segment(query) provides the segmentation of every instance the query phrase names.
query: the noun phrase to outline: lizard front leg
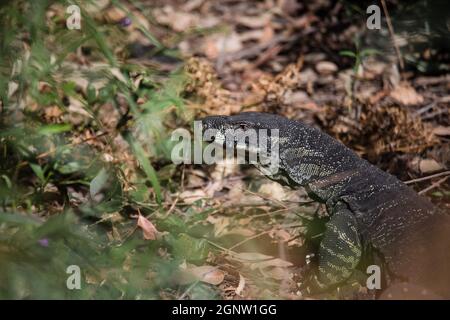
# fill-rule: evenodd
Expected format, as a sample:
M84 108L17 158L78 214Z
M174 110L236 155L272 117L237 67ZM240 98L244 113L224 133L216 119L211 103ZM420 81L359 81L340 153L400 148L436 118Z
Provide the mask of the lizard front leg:
M351 211L342 204L338 204L333 209L332 216L326 225L326 230L323 238L320 244L319 253L318 282L324 287L328 287L341 282L350 277L360 260L362 253L362 247L357 228L357 221Z

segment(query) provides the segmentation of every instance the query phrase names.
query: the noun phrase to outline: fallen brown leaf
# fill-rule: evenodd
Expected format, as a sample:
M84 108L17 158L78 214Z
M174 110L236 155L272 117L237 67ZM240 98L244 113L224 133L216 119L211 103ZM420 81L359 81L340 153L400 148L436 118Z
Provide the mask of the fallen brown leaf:
M119 21L127 16L126 12L119 8L113 6L106 10L106 11L104 14L105 20L111 23L118 23Z
M254 29L261 28L268 24L271 18L271 14L261 14L263 15L255 16L237 16L236 19L237 22L247 27Z
M434 159L424 159L419 162L419 168L421 173L430 173L438 171L444 169L444 167Z
M325 61L321 61L317 63L315 67L318 72L323 75L328 75L333 73L337 71L338 69L338 67L333 62Z
M409 105L417 105L423 103L424 99L423 99L422 95L418 94L414 88L406 84L401 84L395 88L391 91L390 95L392 99L393 99L397 102L402 104L406 106Z
M196 281L200 281L214 285L218 285L223 282L225 276L224 272L220 270L217 267L206 265L202 266L188 267L184 269L180 269L175 275L175 281L181 285L185 285Z
M221 54L227 54L236 52L242 49L243 47L240 36L237 33L233 32L232 33L223 35L213 35L208 38L205 42L204 51L208 58L213 59L217 58Z
M149 240L156 240L158 232L155 226L148 219L141 215L139 215L138 218L137 226L141 228L143 232L144 239Z
M433 128L432 133L439 136L449 136L450 134L450 127L440 126Z
M243 297L242 296L242 292L245 287L245 278L241 275L243 274L239 273L239 283L235 290L236 295Z

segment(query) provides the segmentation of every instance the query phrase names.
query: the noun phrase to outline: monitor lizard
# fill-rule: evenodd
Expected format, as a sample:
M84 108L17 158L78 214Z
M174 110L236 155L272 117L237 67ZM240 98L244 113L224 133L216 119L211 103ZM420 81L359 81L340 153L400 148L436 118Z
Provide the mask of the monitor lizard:
M273 114L252 112L245 112L236 115L228 116L209 116L202 120L203 131L210 129L215 131L210 140L219 135L223 137L231 132L235 134L234 139L238 140L238 133L245 135L248 130L270 129L278 129L278 171L274 174L263 171L270 178L288 185L293 188L304 187L311 198L325 204L330 217L318 250L318 267L316 279L323 289L343 282L350 277L360 261L365 249L369 244L377 253L378 261L384 261L382 270L387 286L398 283L409 283L446 298L450 298L450 216L436 207L429 201L392 175L383 171L360 157L349 148L317 128ZM411 298L421 298L414 293Z

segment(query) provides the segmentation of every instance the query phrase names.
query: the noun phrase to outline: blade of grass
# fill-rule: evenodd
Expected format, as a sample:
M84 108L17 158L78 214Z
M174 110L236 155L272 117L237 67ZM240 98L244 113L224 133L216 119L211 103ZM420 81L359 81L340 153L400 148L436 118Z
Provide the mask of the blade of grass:
M140 165L144 171L154 190L158 204L161 204L161 189L159 181L156 172L146 155L144 150L141 145L137 142L134 141L131 143L133 151L136 156L138 160Z

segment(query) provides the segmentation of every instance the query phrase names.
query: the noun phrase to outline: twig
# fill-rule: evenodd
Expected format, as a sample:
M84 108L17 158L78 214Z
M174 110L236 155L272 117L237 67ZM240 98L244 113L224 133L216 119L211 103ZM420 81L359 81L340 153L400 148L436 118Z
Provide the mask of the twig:
M202 239L204 239L211 245L223 251L232 256L235 255L237 255L237 253L231 250L219 245L212 241L208 239L204 238Z
M437 102L435 101L421 108L415 112L414 113L415 116L418 116L428 111L436 106Z
M181 190L183 193L184 189L185 173L185 167L183 164L182 168L181 177L180 187L181 185Z
M179 196L177 196L177 197L170 207L168 211L164 214L163 219L166 219L172 212L175 208L176 205L179 200Z
M234 245L227 250L232 250L240 246L249 241L264 235L269 233L272 230L267 230L265 231L264 231L251 237L245 239Z
M251 68L256 68L264 64L268 61L271 60L278 55L283 48L281 45L276 45L274 46L269 48L260 55L257 59L251 66Z
M417 193L420 194L418 195L424 194L429 191L437 187L441 184L446 181L449 176L447 176L443 178L424 189Z
M427 115L421 117L422 121L423 120L431 119L438 115L449 112L446 110L448 109L441 108L443 109L439 109Z
M386 0L381 0L382 5L384 13L385 14L388 27L392 42L395 49L400 67L401 70L404 71L404 62L399 48L398 45L395 40L395 36L394 31L389 14L387 8L385 1Z
M443 172L442 172L428 176L415 179L410 180L403 182L406 184L412 184L412 183L424 181L438 177L445 176L446 176L450 175L450 171L445 171Z
M187 295L200 281L201 280L197 280L189 286L182 294L179 298L176 299L178 300L184 300L184 299Z

